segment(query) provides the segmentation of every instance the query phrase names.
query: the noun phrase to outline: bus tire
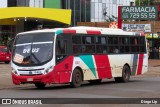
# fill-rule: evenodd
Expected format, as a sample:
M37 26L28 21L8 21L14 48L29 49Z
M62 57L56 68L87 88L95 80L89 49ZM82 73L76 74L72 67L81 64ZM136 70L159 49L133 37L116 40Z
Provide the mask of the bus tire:
M89 80L88 82L91 84L100 84L102 80L103 79L98 79L96 80Z
M46 84L42 83L35 83L36 88L39 89L44 89Z
M130 78L131 72L130 73L130 69L126 64L123 68L122 73L122 77L115 77L115 81L118 82L128 82Z
M82 79L82 74L80 70L78 69L74 69L72 76L72 82L70 83L71 87L76 88L81 86L83 80Z

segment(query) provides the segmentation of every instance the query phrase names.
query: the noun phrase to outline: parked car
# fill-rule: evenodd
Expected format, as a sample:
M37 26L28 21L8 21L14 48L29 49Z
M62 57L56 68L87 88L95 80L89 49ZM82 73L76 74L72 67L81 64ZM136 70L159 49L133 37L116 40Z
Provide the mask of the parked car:
M0 62L5 62L6 64L10 63L11 59L11 52L9 50L6 46L0 46Z

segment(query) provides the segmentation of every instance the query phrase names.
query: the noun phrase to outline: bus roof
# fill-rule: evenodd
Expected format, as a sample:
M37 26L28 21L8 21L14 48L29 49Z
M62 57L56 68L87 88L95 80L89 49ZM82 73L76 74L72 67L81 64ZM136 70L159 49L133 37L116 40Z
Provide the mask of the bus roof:
M135 35L139 36L142 34L138 32L128 32L124 31L121 29L114 29L108 28L94 27L78 26L76 27L60 28L49 29L45 29L37 30L30 31L19 33L20 34L35 33L50 32L54 32L61 31L63 33L74 33L89 34L101 34L116 35Z

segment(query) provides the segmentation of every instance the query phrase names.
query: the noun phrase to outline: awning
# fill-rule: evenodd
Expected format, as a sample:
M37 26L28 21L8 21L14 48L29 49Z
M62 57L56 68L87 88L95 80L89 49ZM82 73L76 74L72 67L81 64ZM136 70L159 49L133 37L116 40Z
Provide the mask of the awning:
M0 21L0 25L16 25L17 23L17 21L15 21L12 19L1 19Z
M66 24L69 24L70 26L71 22L71 10L69 9L58 9L44 8L40 8L24 7L10 7L8 8L0 8L0 19L16 18L38 18L51 20L59 22Z

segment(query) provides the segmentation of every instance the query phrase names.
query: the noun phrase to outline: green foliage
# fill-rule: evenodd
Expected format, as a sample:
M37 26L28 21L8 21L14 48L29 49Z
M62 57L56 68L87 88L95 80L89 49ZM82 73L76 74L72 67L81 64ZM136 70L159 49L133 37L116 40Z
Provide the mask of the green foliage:
M136 0L135 2L136 6L140 6L138 5L142 6L149 5L153 5L155 0Z

